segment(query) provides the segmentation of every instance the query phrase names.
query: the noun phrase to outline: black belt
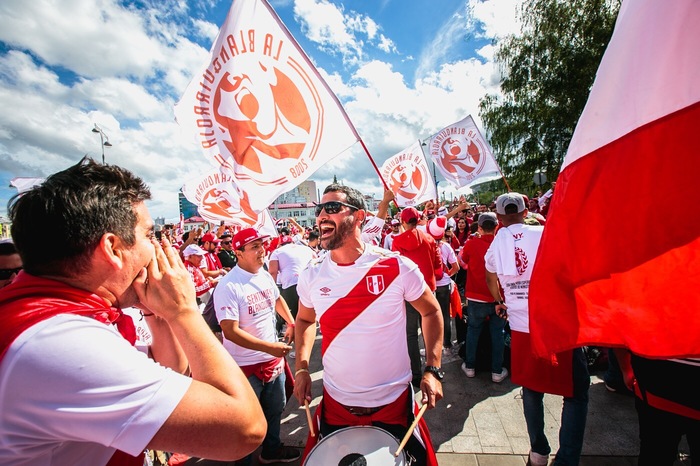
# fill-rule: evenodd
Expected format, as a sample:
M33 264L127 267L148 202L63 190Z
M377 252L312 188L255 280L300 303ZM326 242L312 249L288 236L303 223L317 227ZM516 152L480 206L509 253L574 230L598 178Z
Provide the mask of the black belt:
M384 408L387 405L376 407L356 407L341 405L345 409L352 414L356 416L365 416L373 414Z

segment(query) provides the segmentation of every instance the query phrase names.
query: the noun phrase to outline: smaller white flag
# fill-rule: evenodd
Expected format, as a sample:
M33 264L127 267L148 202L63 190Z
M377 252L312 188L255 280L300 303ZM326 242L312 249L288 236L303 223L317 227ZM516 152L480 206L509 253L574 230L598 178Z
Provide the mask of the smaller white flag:
M19 194L28 191L35 186L42 184L46 180L44 178L15 177L10 182L10 186L15 187L18 191Z
M480 133L470 114L462 120L443 129L430 138L428 147L431 159L446 180L457 188L468 187L481 183L501 178L500 170L491 150L484 138Z
M437 191L419 141L411 146L386 160L380 170L382 177L395 196L395 201L399 207L416 206L428 200L437 199Z
M241 191L235 184L235 179L215 169L207 175L197 177L192 179L182 187L182 192L188 200L197 206L199 215L207 221L216 224L222 221L228 224L235 225L241 228L255 228L260 232L276 236L276 230L273 220L266 208L260 213L255 212L251 207L247 193Z

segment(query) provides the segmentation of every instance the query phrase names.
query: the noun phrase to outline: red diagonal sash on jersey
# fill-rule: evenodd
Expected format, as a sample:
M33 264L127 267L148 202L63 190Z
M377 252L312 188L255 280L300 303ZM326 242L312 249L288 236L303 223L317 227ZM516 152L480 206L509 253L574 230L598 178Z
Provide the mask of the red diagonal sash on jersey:
M388 257L378 261L362 278L347 295L337 300L323 315L320 320L323 333L321 352L322 356L338 334L352 321L357 317L384 293L384 292L399 275L399 263L397 257Z

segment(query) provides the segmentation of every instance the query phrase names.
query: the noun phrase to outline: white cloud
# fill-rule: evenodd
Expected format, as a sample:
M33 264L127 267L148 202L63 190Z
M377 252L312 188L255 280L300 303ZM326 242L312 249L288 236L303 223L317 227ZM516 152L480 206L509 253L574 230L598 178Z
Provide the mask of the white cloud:
M47 63L62 66L79 74L92 77L128 74L142 77L148 75L154 62L162 58L159 44L145 33L143 19L136 12L125 9L107 1L75 0L63 0L59 2L41 1L6 0L0 3L0 40L17 47L31 50Z
M465 19L461 11L456 11L440 26L439 31L431 42L424 47L419 58L415 74L416 79L420 79L429 72L435 70L439 63L444 63L446 59L451 53L456 44L460 43L466 32Z
M205 38L212 43L218 34L219 30L219 26L207 21L198 19L194 19L193 23L197 31L199 36Z
M474 19L480 22L484 31L484 36L488 38L497 38L512 34L518 34L520 31L521 24L517 17L517 10L522 4L524 0L469 0L469 5L468 7L471 11Z
M308 39L316 43L324 50L330 53L339 53L345 61L354 61L362 55L356 39L348 26L352 21L352 17L346 17L341 9L326 0L296 0L294 7L295 18L301 22L302 28Z

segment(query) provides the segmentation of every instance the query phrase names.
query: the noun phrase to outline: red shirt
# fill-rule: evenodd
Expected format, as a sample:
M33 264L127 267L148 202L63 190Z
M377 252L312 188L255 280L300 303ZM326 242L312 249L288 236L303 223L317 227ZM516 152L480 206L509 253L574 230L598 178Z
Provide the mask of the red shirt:
M485 272L485 255L494 238L494 235L484 235L479 237L475 237L465 243L460 254L461 261L468 264L468 271L465 289L465 298L483 302L492 302L493 298L486 283Z
M398 252L416 263L431 291L435 291L436 287L436 279L442 278L443 272L441 255L434 239L430 236L417 229L411 229L394 237L392 244L392 250Z

